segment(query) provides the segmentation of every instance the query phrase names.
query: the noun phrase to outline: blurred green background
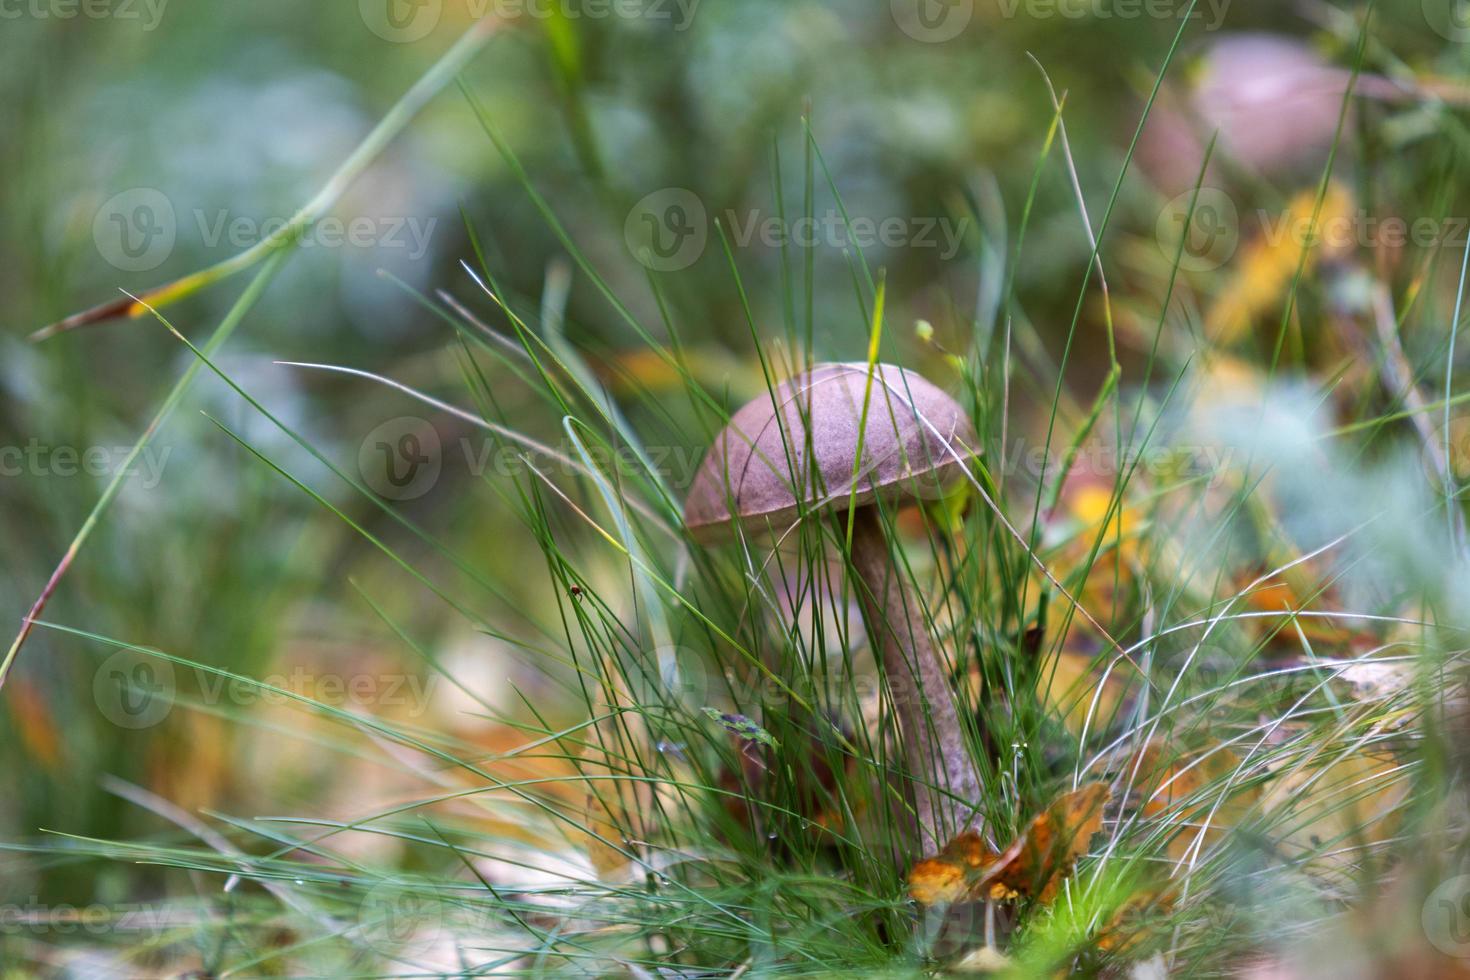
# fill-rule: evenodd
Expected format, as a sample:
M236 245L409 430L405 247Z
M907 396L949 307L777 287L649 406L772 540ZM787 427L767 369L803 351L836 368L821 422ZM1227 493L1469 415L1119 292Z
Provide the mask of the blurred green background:
M718 0L561 8L527 2L521 15L408 128L333 209L349 242L321 238L298 250L217 360L242 386L353 476L367 478L380 427L405 417L429 420L445 450L442 474L428 491L396 503L499 585L482 590L405 535L206 371L171 418L60 586L44 618L247 674L420 670L421 663L365 601L480 684L479 694L515 713L510 679L533 692L557 671L474 629L200 414L207 411L361 522L444 575L445 587L511 636L533 638L555 614L521 522L454 449L470 431L366 380L289 368L276 361L322 362L382 373L465 404L453 332L414 295L445 290L504 333L506 321L459 263L474 256L471 228L512 305L534 311L565 247L476 120L468 95L482 107L570 238L643 324L662 321L637 254L640 203L698 202L703 248L676 258L665 287L701 382L734 405L761 386L745 301L767 344L811 302L818 358L862 359L869 335L848 242L821 232L811 299L784 283L780 242L731 242L744 298L714 226L801 212L809 178L817 214L845 211L901 230L862 244L867 263L887 271L888 358L951 380L945 353L972 354L978 311L1006 306L1021 352L1039 375L1061 357L1091 251L1060 149L1036 172L1054 115L1042 67L1066 102L1067 139L1093 226L1101 222L1155 77L1179 31L1181 4L1159 6L1170 16L1118 16L1128 3ZM72 312L188 274L243 250L310 198L391 106L481 12L466 0L213 3L29 0L0 14L0 447L10 448L0 486L0 623L18 625L123 456L193 356L151 318L109 323L32 345L27 334ZM133 729L110 718L106 647L42 627L32 636L0 701L0 839L23 847L46 832L118 839L157 832L157 819L101 788L104 773L139 784L191 811L317 812L361 776L334 759L292 754L269 730L230 723L243 706L184 712ZM1122 181L1107 240L1123 362L1143 361L1173 263L1156 233L1168 202L1188 187L1142 158ZM1350 69L1368 4L1224 0L1200 7L1185 31L1169 90L1185 101L1201 55L1228 32L1265 31L1303 41L1329 62ZM1402 213L1456 213L1431 179L1465 143L1457 125L1424 124L1425 109L1365 108L1392 119L1343 153L1348 175L1373 154L1402 158L1381 185ZM151 888L149 870L30 854L0 851L0 902L118 901ZM572 279L565 332L613 389L659 391L658 365L608 299L579 274ZM1443 6L1379 3L1365 69L1452 77L1470 67ZM637 402L632 424L691 468L712 424L673 397L658 413ZM1099 306L1085 304L1066 379L1084 403L1108 369ZM248 281L238 276L169 308L170 321L201 343ZM1167 316L1185 340L1164 353L1182 362L1215 283L1184 282ZM1238 207L1276 209L1315 180L1278 175L1233 184ZM463 705L442 688L410 717L424 726L461 726ZM1020 217L1035 180L1035 201L1011 301L1001 295ZM488 378L500 412L513 419L528 397L508 373ZM522 420L527 433L559 445L558 420L538 411ZM1049 390L1019 391L1020 412L1047 413ZM806 123L821 155L808 176ZM1190 173L1199 160L1159 150Z

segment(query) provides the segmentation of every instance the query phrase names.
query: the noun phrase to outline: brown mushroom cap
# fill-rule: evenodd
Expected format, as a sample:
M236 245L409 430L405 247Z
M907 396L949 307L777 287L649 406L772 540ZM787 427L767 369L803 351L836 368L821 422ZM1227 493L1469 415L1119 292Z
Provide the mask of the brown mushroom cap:
M977 451L977 438L967 415L951 397L916 373L892 365L876 364L854 495L854 468L868 372L867 363L818 364L811 371L788 380L741 408L717 437L696 474L685 504L685 524L698 539L715 539L739 525L750 531L785 530L803 511L818 508L835 511L902 496L935 499L962 477L965 461ZM810 439L804 421L811 418ZM806 458L809 441L813 459Z

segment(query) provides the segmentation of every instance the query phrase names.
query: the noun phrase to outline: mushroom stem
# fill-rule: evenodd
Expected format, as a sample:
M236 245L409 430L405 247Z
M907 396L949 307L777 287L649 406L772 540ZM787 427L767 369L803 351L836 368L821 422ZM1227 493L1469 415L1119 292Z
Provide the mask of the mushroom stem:
M970 755L945 670L932 645L922 612L907 588L890 548L876 505L866 505L852 512L851 562L864 587L857 590L866 623L882 653L883 666L899 721L906 763L914 781L916 810L925 853L942 847L953 835L978 824L978 804L981 797L980 778Z

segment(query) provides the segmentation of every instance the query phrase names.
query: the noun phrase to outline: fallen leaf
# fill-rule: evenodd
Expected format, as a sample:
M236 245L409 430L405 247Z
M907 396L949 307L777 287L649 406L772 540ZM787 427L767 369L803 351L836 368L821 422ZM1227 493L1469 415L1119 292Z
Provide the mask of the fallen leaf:
M7 689L7 695L15 725L28 752L49 769L55 768L60 761L60 736L53 714L40 690L24 676L16 676Z
M1104 924L1093 931L1092 941L1100 951L1118 956L1126 955L1149 936L1149 919L1161 921L1173 906L1176 896L1173 891L1159 888L1144 888L1133 894L1117 908Z
M925 905L986 899L1005 900L1027 897L1049 904L1077 861L1084 854L1093 835L1101 830L1103 808L1111 793L1106 783L1094 782L1059 797L1042 813L1035 817L1019 837L1002 853L995 856L976 832L965 832L954 839L937 855L917 863L909 875L910 896Z
M969 880L994 864L999 857L976 831L966 831L953 839L935 856L918 862L910 872L909 881L910 894L917 901L925 905L968 901Z
M1243 247L1237 261L1237 269L1207 314L1207 335L1224 346L1241 339L1256 321L1270 317L1285 297L1300 269L1310 272L1318 262L1331 259L1350 249L1350 243L1344 243L1342 229L1352 225L1355 203L1352 193L1341 183L1332 182L1318 212L1316 190L1297 193L1283 213L1264 228L1261 235Z
M1324 763L1314 760L1287 767L1267 785L1261 804L1262 810L1277 821L1278 845L1291 858L1303 858L1320 871L1349 869L1363 857L1358 849L1381 845L1395 834L1411 785L1400 764L1387 754L1358 752Z
M1086 543L1090 547L1104 521L1108 522L1106 531L1102 536L1102 548L1109 549L1122 538L1125 551L1125 558L1131 560L1136 557L1136 545L1132 540L1144 525L1144 517L1138 508L1120 503L1116 500L1112 484L1093 480L1081 484L1075 492L1064 496L1063 502L1068 512L1081 526Z
M1243 819L1259 797L1259 790L1249 783L1231 787L1228 798L1221 802L1217 797L1228 786L1230 777L1240 766L1241 760L1235 753L1217 746L1207 746L1197 751L1184 750L1159 737L1150 741L1129 760L1123 773L1125 783L1130 785L1130 804L1142 817L1171 827L1173 833L1166 852L1176 861L1184 861L1194 848L1200 824L1209 816L1210 824L1205 831L1205 842L1213 842Z
M1300 564L1252 588L1250 584L1266 569L1251 569L1246 572L1237 586L1245 605L1254 611L1284 614L1281 618L1259 618L1248 621L1247 625L1253 633L1278 645L1300 652L1303 635L1314 644L1335 647L1347 647L1355 637L1338 619L1315 616L1289 618L1294 613L1312 609L1337 607L1336 594L1329 581L1321 579L1310 565ZM1282 561L1300 561L1296 555L1282 555Z
M1105 671L1110 659L1078 648L1072 638L1089 632L1082 625L1073 624L1067 645L1046 659L1040 667L1039 686L1042 699L1048 708L1060 715L1066 727L1073 735L1080 736L1085 725L1094 731L1108 727L1124 707L1129 693L1128 676L1137 677L1130 664L1120 663L1111 671Z

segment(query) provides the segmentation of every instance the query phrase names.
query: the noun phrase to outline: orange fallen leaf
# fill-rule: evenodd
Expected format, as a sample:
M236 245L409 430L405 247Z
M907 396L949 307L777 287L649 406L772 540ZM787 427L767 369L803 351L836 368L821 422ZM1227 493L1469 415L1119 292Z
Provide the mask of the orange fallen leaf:
M910 894L917 901L925 905L966 901L970 889L969 882L972 878L994 864L999 857L976 831L966 831L953 839L935 856L918 862L910 872L909 881Z
M1355 638L1353 632L1343 626L1341 620L1312 616L1292 618L1292 614L1306 610L1338 607L1336 591L1328 580L1322 580L1310 564L1300 564L1252 588L1250 584L1264 568L1246 571L1237 587L1245 605L1255 612L1282 613L1281 619L1263 618L1247 621L1248 628L1280 645L1300 650L1300 634L1314 643L1345 647ZM1301 561L1296 555L1282 555L1283 560Z
M7 695L15 725L29 754L49 769L54 768L59 764L61 740L54 716L41 691L27 678L17 676L10 684Z
M1167 851L1174 861L1183 861L1195 845L1197 834L1188 832L1208 816L1211 824L1205 831L1205 840L1212 842L1243 819L1258 798L1260 792L1249 784L1231 787L1227 799L1220 801L1209 791L1211 787L1230 787L1230 776L1240 765L1240 757L1225 748L1209 746L1197 752L1182 751L1163 739L1154 739L1141 748L1128 762L1125 771L1131 783L1131 795L1137 799L1136 809L1142 818L1173 827Z
M1084 853L1092 837L1101 830L1103 808L1111 793L1106 783L1095 782L1058 797L1045 811L1032 820L1020 836L1003 852L996 856L973 831L959 835L937 855L916 864L909 876L910 895L924 905L992 899L1034 898L1048 904Z

